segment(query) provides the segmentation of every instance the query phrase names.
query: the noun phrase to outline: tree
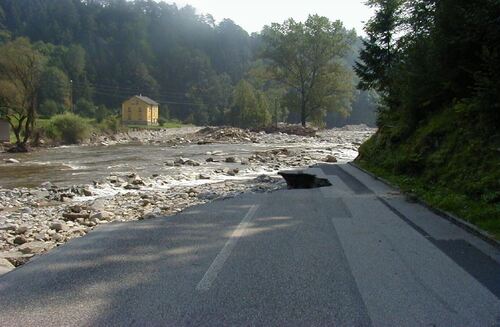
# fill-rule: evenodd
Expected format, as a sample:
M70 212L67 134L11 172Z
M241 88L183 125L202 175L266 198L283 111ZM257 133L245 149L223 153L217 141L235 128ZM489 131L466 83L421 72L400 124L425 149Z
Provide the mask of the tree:
M64 72L59 69L55 67L49 67L45 69L41 76L40 97L40 102L51 100L58 104L58 105L66 108L70 107L70 83L68 78Z
M346 30L340 21L332 22L327 18L316 15L309 17L305 23L298 23L291 19L281 24L274 24L265 27L262 35L264 42L263 58L270 60L270 68L273 78L288 86L292 107L300 110L301 122L304 127L308 119L316 117L320 111L327 111L336 109L332 104L332 98L345 95L344 91L337 93L338 80L343 71L348 70L340 61L356 38L355 34Z
M8 43L0 47L0 82L2 86L0 89L0 110L11 126L16 138L16 147L18 151L27 151L26 145L29 141L36 122L36 111L38 104L38 98L40 87L40 83L45 59L41 54L34 50L28 40L24 38L19 38L14 41Z
M88 100L81 98L83 99L78 100L75 106L75 113L78 115L85 117L93 117L96 113L96 108L94 104Z
M231 113L232 120L235 125L246 128L255 127L263 127L269 125L271 121L271 116L268 110L268 104L262 92L256 91L252 85L245 80L241 80L235 88L233 96L233 103Z
M41 104L38 111L41 116L51 117L55 115L63 112L65 110L61 110L61 106L53 100L49 99L44 101Z
M401 16L401 10L404 0L368 0L367 5L376 9L375 16L369 20L365 27L368 39L363 41L364 48L360 53L360 61L356 62L355 67L355 71L360 79L358 87L364 90L374 89L382 93L388 93L391 85L391 69L396 61L397 47L397 41L396 37L398 30L402 23Z

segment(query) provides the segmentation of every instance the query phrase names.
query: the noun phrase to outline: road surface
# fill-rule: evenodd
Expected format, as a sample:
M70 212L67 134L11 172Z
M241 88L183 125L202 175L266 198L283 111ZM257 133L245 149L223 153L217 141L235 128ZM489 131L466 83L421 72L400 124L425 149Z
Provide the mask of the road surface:
M131 223L111 224L97 229L85 237L70 242L0 278L0 326L299 326L500 326L500 254L498 249L475 237L417 204L406 202L400 194L349 165L324 165L310 170L329 179L333 186L309 190L284 190L266 194L251 194L192 208L176 216Z

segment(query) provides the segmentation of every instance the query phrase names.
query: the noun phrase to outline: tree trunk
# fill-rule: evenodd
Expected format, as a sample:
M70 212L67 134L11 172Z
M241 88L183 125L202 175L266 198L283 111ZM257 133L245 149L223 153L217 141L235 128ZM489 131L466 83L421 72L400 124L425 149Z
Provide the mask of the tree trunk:
M306 110L306 104L304 100L302 100L301 107L301 122L303 127L306 127L306 117L307 119Z

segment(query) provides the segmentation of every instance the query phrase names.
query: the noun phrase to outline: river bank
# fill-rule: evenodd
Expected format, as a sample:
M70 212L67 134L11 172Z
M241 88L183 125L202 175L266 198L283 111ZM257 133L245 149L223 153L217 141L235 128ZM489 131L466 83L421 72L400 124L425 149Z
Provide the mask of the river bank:
M373 134L374 130L362 126L322 131L315 137L262 132L258 133L232 128L187 128L162 131L138 131L103 139L97 139L94 143L76 147L63 147L16 155L0 154L0 261L11 268L23 264L36 255L43 253L76 237L83 236L97 226L116 221L127 221L172 215L194 205L235 196L244 192L268 192L285 187L284 181L275 174L280 170L296 167L305 167L319 162L350 161L356 157L358 146Z

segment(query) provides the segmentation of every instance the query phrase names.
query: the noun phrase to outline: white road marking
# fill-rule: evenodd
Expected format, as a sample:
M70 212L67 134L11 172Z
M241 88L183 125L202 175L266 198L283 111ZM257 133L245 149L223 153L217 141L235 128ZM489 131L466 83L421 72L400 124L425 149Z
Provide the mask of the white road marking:
M224 246L211 265L203 277L201 281L197 284L196 290L201 291L208 291L217 277L218 274L229 257L232 251L235 247L240 237L244 235L246 229L249 225L251 220L255 214L259 206L260 205L252 205L247 213L243 219Z

